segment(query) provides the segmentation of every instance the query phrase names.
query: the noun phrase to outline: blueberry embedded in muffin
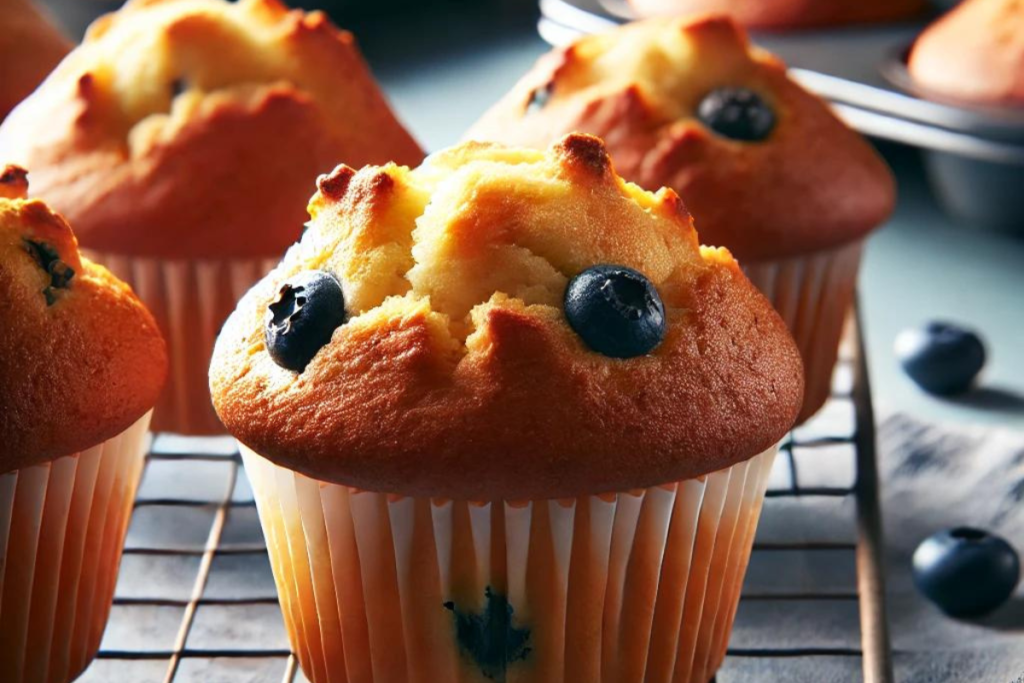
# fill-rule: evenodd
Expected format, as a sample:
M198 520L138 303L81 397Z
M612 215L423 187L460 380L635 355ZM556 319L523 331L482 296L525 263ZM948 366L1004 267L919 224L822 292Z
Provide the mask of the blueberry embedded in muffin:
M470 143L435 154L416 170L393 165L355 170L342 165L318 181L319 191L310 202L311 226L279 266L243 298L219 337L210 373L215 406L226 426L242 443L275 462L317 478L372 490L431 496L537 498L640 487L708 473L763 451L781 438L800 404L802 384L799 357L780 320L725 250L700 247L686 210L673 191L649 193L618 178L602 142L587 135L568 135L545 152ZM298 351L285 350L280 333L295 335Z
M25 170L9 165L0 170L0 301L5 302L4 334L0 334L0 473L61 457L95 445L124 431L153 407L168 371L165 344L152 318L128 287L103 268L80 256L77 241L66 221L40 200L26 198L28 187Z
M871 146L838 118L825 103L790 79L782 62L755 46L735 21L725 16L698 15L667 20L637 22L579 39L542 57L530 72L465 134L464 138L542 148L570 131L603 137L622 177L646 188L668 187L676 191L693 214L704 242L725 246L734 254L753 283L770 298L798 341L805 363L807 387L801 422L815 413L827 400L846 316L853 300L863 240L887 218L894 204L895 188L891 173Z

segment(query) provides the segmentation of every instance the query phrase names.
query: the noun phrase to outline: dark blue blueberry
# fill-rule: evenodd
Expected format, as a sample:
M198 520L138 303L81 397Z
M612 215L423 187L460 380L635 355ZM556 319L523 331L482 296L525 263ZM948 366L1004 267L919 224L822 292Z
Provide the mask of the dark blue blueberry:
M664 305L654 285L641 273L628 267L612 265L597 265L582 272L571 280L565 292L564 307L569 324L590 348L607 356L618 358L629 358L647 354L659 345L665 335L666 321Z
M1017 553L1005 540L982 530L966 527L960 527L938 533L921 542L913 556L913 575L915 583L921 592L947 614L956 617L972 617L987 614L1007 601L1016 588L1020 574L1020 563Z
M265 339L268 351L274 361L284 368L301 372L320 349L329 342L335 329L345 322L345 304L341 285L333 275L323 271L309 271L297 275L281 287L277 299L269 305L265 319Z
M704 97L698 107L698 118L715 133L731 139L749 142L761 141L769 136L775 125L775 114L759 95L753 91L745 88L731 87L724 87L713 90Z
M527 658L531 651L529 645L530 629L515 625L513 608L506 597L488 587L485 591L486 604L481 612L463 610L453 601L443 603L444 608L453 613L455 638L462 653L479 668L485 678L496 681L505 681L510 664Z
M951 324L933 321L920 329L908 329L898 335L895 346L896 354L905 372L924 390L937 395L951 395L967 391L984 365L986 357L985 347L976 333Z
M42 270L46 272L50 279L50 283L42 292L48 305L52 305L56 302L57 290L68 289L71 281L75 274L73 269L60 259L58 252L48 243L25 239L24 243L26 249Z

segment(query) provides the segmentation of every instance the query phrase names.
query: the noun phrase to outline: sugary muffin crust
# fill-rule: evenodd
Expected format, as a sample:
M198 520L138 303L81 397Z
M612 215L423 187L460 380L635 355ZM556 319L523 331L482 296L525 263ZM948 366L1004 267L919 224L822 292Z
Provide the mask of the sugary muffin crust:
M24 169L8 166L0 169L0 302L3 308L3 324L0 328L0 473L51 460L96 445L124 431L154 405L168 371L165 344L154 322L130 289L101 267L79 256L77 241L67 223L40 200L26 199L27 184Z
M71 219L85 247L124 254L178 258L278 256L299 235L313 178L342 162L359 165L392 161L414 164L423 159L421 149L396 120L358 52L351 35L334 27L323 13L289 10L277 0L131 0L120 10L94 22L85 39L33 96L18 108L0 129L0 156L33 169L33 190Z
M695 13L727 13L746 27L774 30L794 29L900 20L922 15L928 8L927 0L628 0L640 16L679 16Z
M1024 106L1024 0L966 0L924 31L912 48L908 65L911 77L929 95L967 102L1001 105Z
M646 188L670 187L679 193L694 216L704 243L727 246L741 262L783 258L852 242L883 222L894 204L894 186L889 169L869 145L834 116L824 102L791 82L781 61L749 44L747 36L732 20L720 16L640 22L599 35L588 36L544 56L529 73L464 136L466 140L485 140L542 148L565 133L579 131L603 137L622 177ZM734 140L715 132L698 115L707 96L721 89L742 89L761 99L774 121L764 140Z
M531 499L570 496L661 484L707 473L759 454L779 440L793 423L803 396L799 353L771 305L746 280L727 251L700 247L687 212L672 190L648 193L619 179L600 140L571 134L544 152L470 143L433 155L417 170L391 165L354 170L343 165L319 179L308 230L279 266L243 298L220 335L211 368L211 389L218 415L239 441L283 466L326 480L370 490L467 499ZM562 299L571 278L600 263L626 266L642 273L656 288L665 306L665 337L652 352L626 359L609 358L589 348L567 322ZM264 326L278 319L287 284L313 271L327 272L341 283L347 319L300 372L279 366L268 353Z

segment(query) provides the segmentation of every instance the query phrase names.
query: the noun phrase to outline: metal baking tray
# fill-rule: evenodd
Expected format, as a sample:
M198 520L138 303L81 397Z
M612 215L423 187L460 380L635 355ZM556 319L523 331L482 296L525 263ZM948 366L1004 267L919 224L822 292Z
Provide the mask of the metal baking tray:
M780 33L754 32L754 41L784 59L794 79L833 104L836 111L849 125L872 137L913 146L921 149L934 193L949 213L968 225L1024 232L1024 108L964 106L922 97L906 74L905 59L909 47L926 24L918 22ZM563 44L582 35L609 29L633 18L626 0L540 0L541 18L538 31L551 44Z

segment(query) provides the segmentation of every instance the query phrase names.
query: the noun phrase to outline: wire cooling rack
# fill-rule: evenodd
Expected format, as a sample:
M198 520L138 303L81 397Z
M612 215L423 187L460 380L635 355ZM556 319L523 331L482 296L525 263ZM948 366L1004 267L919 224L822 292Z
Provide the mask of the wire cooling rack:
M891 683L892 671L880 563L880 523L870 390L858 324L853 319L835 376L833 397L817 417L791 434L775 464L726 662L716 683L850 683ZM81 680L91 683L290 683L306 681L288 645L266 548L249 486L235 444L226 438L196 440L157 434L152 443L126 543L113 609L98 657Z

